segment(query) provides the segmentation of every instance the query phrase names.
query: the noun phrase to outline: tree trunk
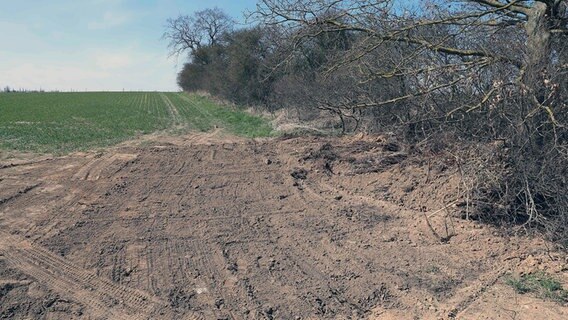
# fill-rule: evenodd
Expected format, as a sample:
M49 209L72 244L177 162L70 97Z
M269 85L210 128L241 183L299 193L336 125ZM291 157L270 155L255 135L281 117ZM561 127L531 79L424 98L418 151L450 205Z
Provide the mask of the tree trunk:
M548 5L542 2L535 2L530 11L526 25L527 41L527 59L523 77L523 81L529 90L531 95L533 95L540 104L544 101L544 80L546 79L547 67L549 63L551 46L550 44L551 34L549 28Z

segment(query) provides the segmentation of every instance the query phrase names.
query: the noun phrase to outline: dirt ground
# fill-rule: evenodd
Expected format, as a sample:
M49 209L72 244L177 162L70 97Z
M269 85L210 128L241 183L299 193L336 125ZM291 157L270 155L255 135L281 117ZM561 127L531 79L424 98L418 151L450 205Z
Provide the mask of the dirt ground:
M454 200L460 177L450 164L411 158L406 149L384 137L318 138L313 137L246 140L224 137L216 132L173 138L157 137L113 147L103 152L82 153L61 157L0 157L0 318L19 319L568 319L568 308L554 301L546 301L529 294L520 295L504 282L509 276L542 270L567 284L567 256L540 239L505 234L501 229L458 218L460 208Z

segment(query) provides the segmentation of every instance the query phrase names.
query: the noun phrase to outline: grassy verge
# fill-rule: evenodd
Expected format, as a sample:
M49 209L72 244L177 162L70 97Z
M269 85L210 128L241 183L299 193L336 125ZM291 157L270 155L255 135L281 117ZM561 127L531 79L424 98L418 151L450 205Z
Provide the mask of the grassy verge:
M167 96L173 104L177 106L180 114L189 126L202 131L209 131L215 126L224 128L235 135L252 138L259 137L264 137L272 135L272 129L267 120L250 114L245 111L218 105L206 97L184 93L169 93Z

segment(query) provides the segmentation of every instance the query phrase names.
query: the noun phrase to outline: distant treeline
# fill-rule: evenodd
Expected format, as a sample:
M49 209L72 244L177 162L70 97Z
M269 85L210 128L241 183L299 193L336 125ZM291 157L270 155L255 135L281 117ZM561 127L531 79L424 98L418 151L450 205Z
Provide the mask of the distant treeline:
M12 88L9 86L7 86L3 88L2 92L7 93L25 92L46 92L42 89L36 90L25 89L21 88L18 89Z
M41 93L50 92L54 93L63 92L59 90L54 90L34 89L30 89L22 88L16 89L9 86L5 86L1 92L6 93ZM74 91L72 90L68 92L80 92L78 91Z

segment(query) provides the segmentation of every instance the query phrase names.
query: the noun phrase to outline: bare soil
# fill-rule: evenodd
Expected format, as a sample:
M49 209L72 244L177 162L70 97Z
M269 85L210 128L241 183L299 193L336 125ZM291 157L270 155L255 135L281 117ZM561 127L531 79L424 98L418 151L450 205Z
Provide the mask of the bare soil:
M450 160L416 157L399 144L383 137L313 138L246 140L220 136L218 132L174 138L156 137L98 152L19 160L3 158L0 164L0 318L21 319L539 319L568 319L568 308L556 302L518 294L504 282L507 276L542 270L567 284L567 256L541 239L512 235L494 227L458 218L462 209L454 199L459 190L459 173Z

